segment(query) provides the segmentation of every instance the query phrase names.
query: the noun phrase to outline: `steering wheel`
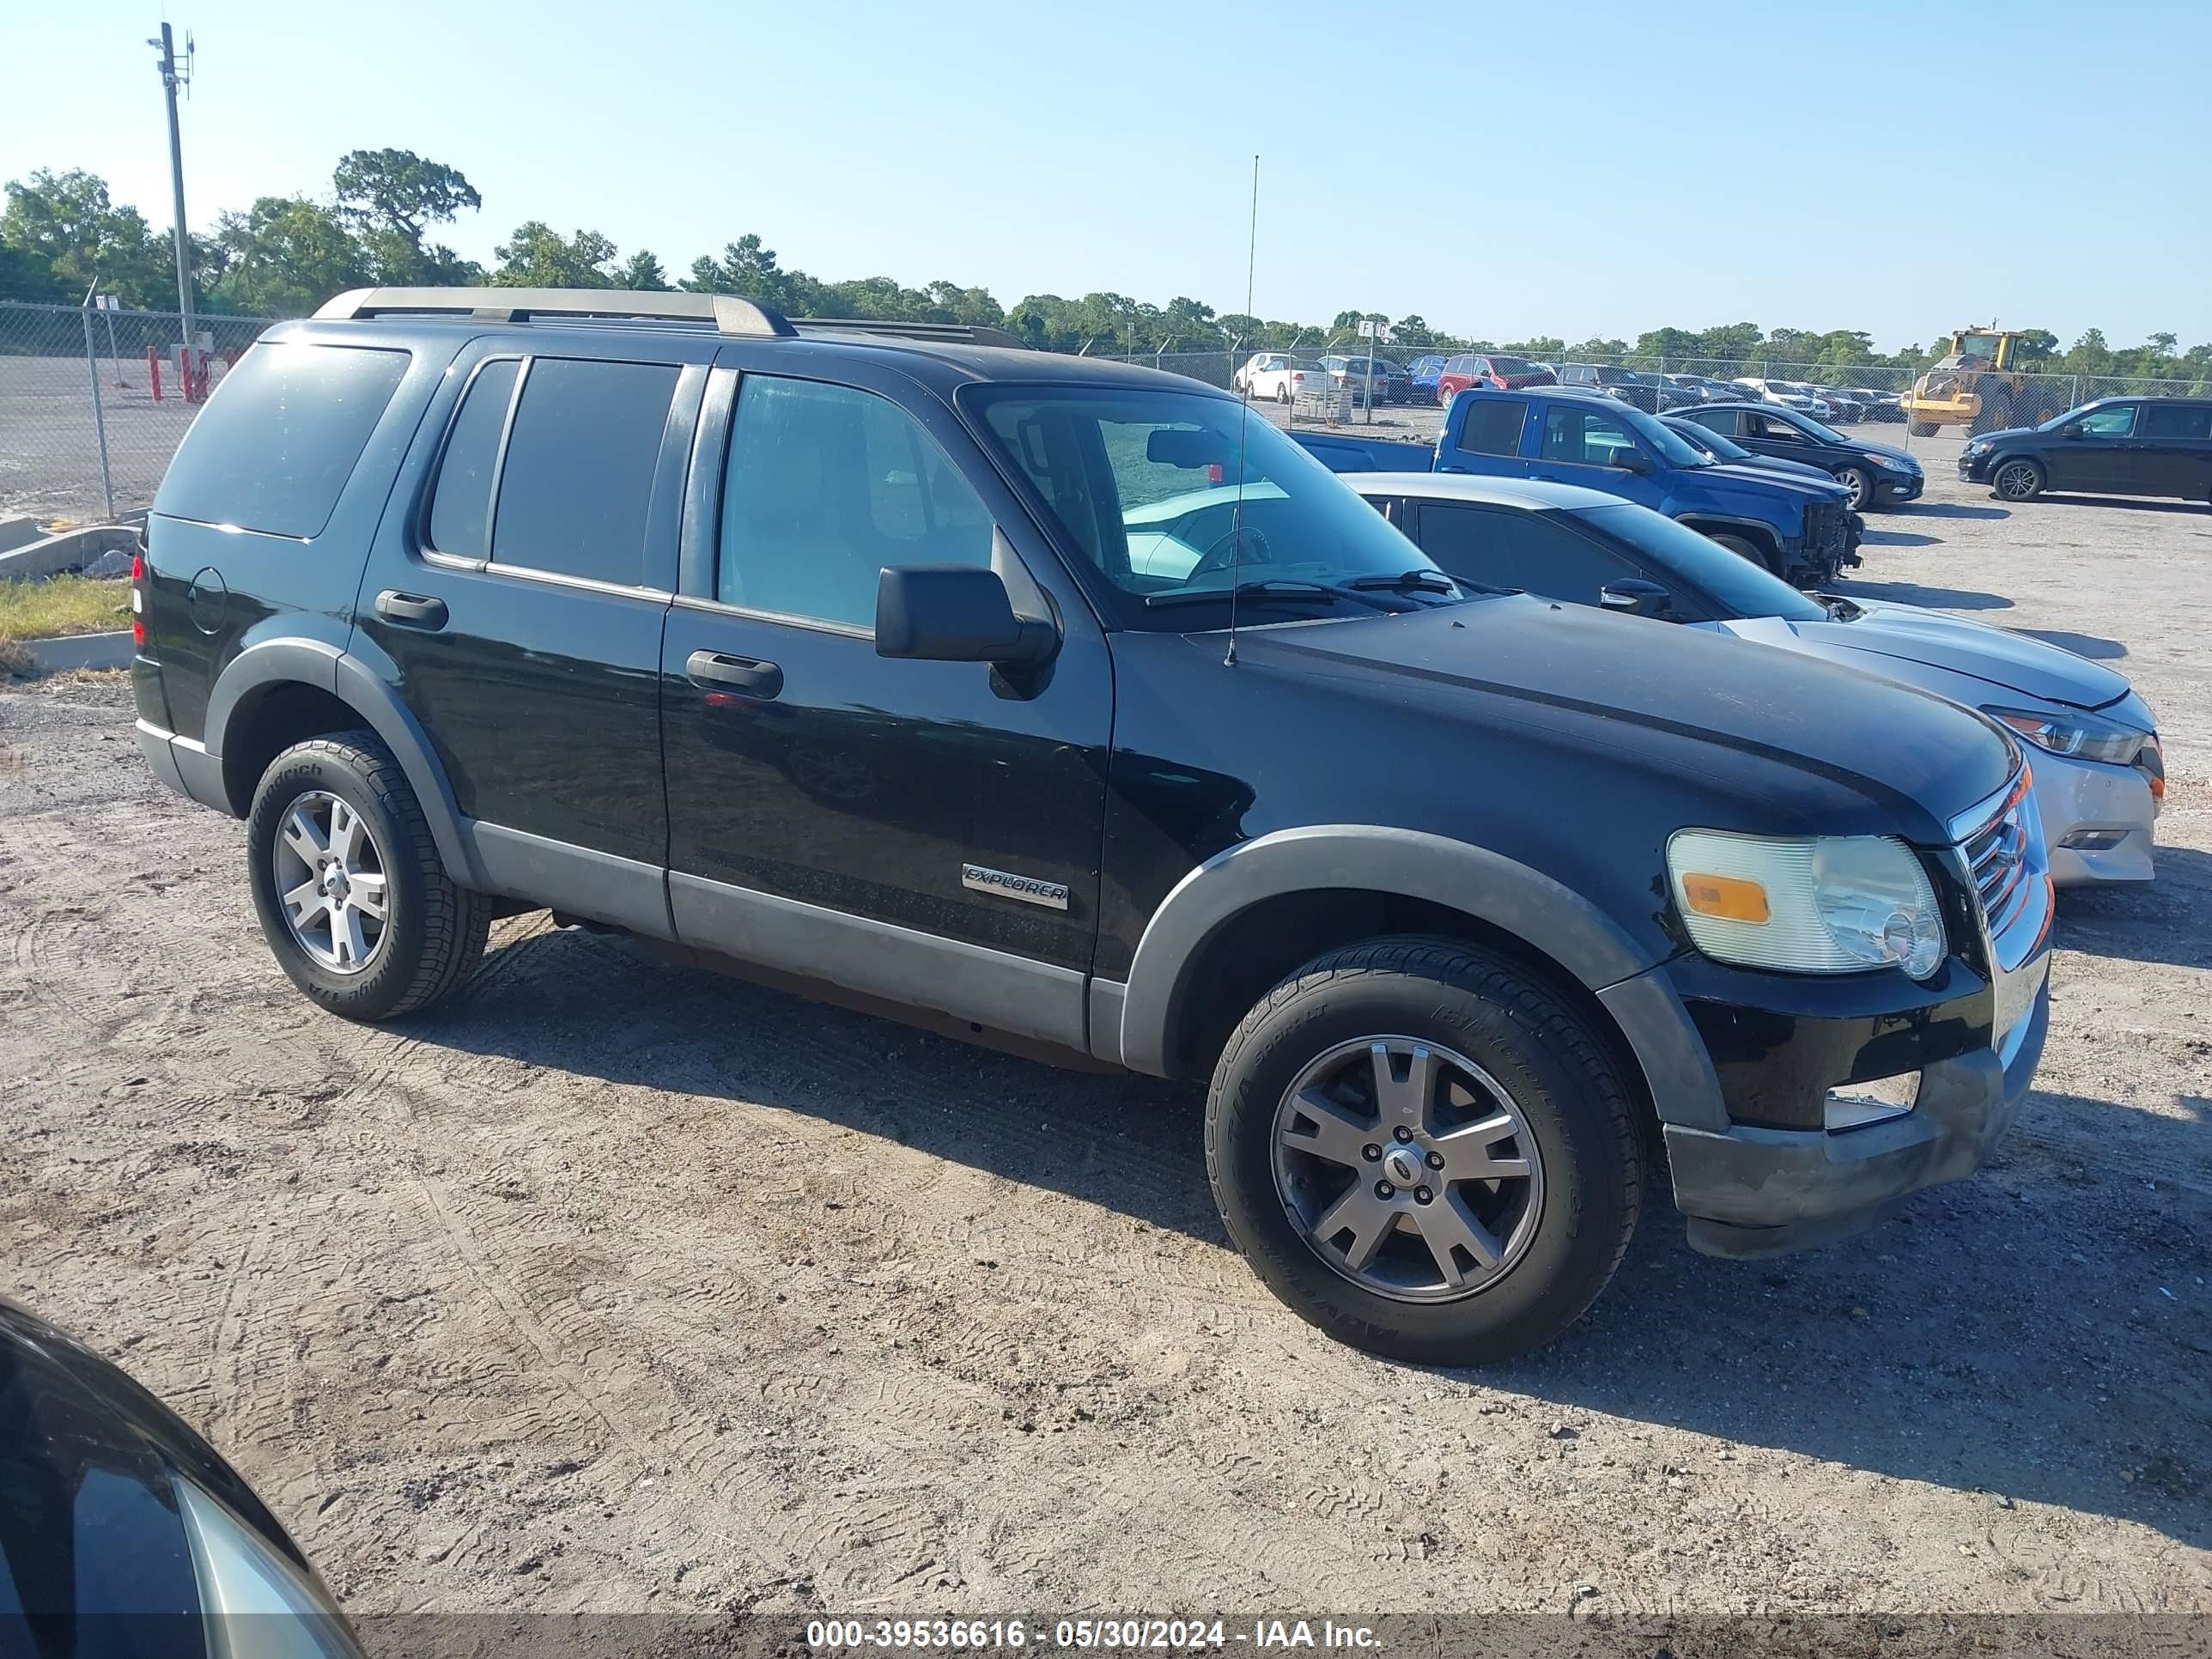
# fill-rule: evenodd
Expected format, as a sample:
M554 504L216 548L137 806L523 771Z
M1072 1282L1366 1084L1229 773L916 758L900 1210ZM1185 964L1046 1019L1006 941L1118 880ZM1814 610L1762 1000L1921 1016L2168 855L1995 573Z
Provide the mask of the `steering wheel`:
M1255 562L1266 562L1269 544L1264 534L1255 527L1247 525L1232 529L1218 538L1205 550L1186 579L1188 582L1205 574L1228 568L1231 563L1230 555L1240 536L1250 544L1246 556Z

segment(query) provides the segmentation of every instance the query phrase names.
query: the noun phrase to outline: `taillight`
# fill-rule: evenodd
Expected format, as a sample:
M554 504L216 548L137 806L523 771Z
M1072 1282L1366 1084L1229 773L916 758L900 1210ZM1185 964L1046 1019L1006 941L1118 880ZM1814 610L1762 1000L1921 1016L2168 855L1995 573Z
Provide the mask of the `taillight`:
M1291 378L1294 384L1302 383L1305 377L1304 372L1293 372Z
M143 551L133 554L131 570L131 629L134 647L143 647L146 643L147 631L143 619L144 602L144 582L146 573L144 556Z

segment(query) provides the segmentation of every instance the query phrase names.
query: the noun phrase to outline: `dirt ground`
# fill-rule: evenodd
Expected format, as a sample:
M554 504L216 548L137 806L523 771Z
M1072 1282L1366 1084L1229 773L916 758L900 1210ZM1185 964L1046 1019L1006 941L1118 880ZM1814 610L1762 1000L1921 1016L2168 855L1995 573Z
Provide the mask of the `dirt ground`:
M1414 1370L1334 1346L1279 1308L1226 1246L1206 1191L1196 1094L1141 1081L1066 1074L637 957L618 943L528 919L501 925L473 996L452 1012L371 1030L317 1013L272 965L244 889L238 826L165 794L137 757L124 689L94 679L0 691L0 1287L118 1357L237 1462L356 1612L749 1607L869 1613L1384 1610L2212 1612L2212 511L2169 503L1997 505L1938 474L1926 505L1875 519L1858 594L1934 604L2113 659L2160 710L2172 782L2155 886L2062 900L2054 1030L2035 1096L1992 1167L1853 1243L1772 1263L1699 1259L1659 1194L1616 1284L1553 1351L1480 1375Z

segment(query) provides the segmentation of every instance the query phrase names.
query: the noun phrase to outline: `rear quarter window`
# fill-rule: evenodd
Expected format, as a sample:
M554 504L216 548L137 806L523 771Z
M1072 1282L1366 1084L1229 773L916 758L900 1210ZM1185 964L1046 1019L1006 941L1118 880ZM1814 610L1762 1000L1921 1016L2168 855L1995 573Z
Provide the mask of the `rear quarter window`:
M411 360L405 350L284 342L257 343L231 370L188 433L158 492L152 510L162 515L304 539L320 534Z

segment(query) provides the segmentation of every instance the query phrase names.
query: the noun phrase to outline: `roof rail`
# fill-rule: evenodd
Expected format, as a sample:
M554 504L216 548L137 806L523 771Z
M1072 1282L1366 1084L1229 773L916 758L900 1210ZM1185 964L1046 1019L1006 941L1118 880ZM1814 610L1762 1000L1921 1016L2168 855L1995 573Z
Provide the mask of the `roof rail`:
M1006 330L989 325L873 319L801 318L789 319L793 326L801 331L822 331L868 334L947 343L968 343L1024 350L1031 349L1027 342Z
M351 290L335 296L315 312L317 319L371 319L386 315L462 315L480 321L520 321L575 318L710 323L720 335L750 337L792 337L796 331L776 309L737 295L665 291L476 287L389 287Z

